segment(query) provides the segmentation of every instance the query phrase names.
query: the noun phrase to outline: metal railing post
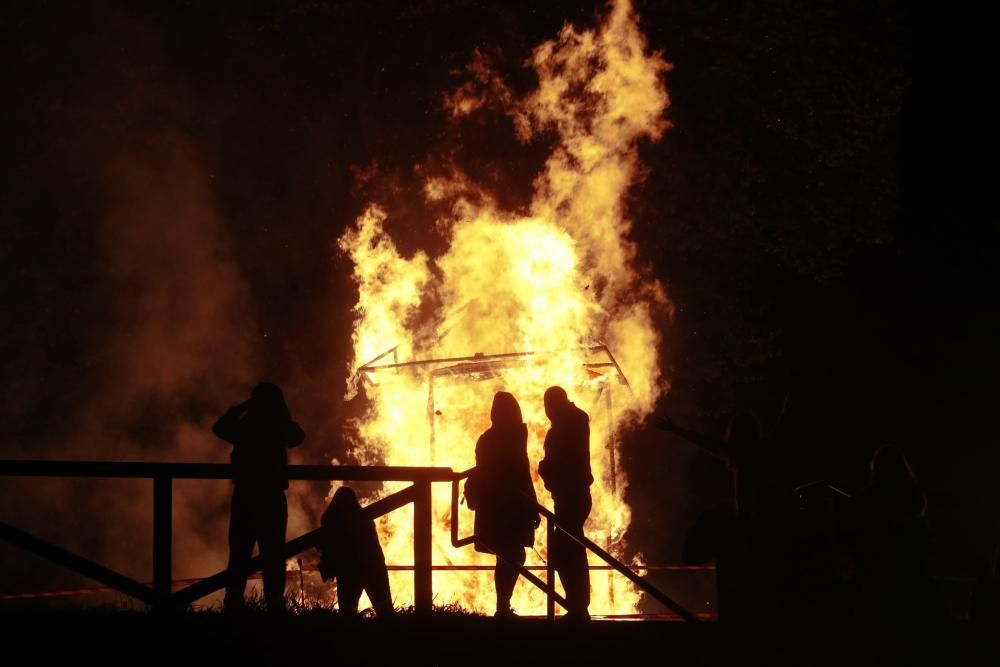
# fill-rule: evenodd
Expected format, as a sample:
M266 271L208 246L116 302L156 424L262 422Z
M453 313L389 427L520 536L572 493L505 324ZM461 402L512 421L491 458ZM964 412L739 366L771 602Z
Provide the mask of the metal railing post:
M156 476L153 483L153 590L155 602L154 607L157 611L164 611L170 606L172 573L172 477Z
M469 476L473 469L470 469L463 472L455 473L451 482L451 519L450 523L451 541L453 547L458 548L475 542L475 535L473 534L460 539L459 534L459 482Z
M431 612L433 593L432 588L432 526L431 481L419 481L414 484L415 491L414 506L414 601L416 612Z
M553 522L547 518L546 521L546 547L547 551L546 566L546 582L548 586L546 608L546 612L548 620L554 620L555 616L555 601L553 595L555 591L555 568L552 556L553 552L552 549L553 545L554 529Z

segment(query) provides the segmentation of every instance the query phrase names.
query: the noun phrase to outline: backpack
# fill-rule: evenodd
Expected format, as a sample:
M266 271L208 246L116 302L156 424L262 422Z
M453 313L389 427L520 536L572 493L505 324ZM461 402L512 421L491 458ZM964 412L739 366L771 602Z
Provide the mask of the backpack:
M472 469L464 485L464 495L467 505L470 510L476 511L480 508L483 498L484 492L482 475L479 468L477 467Z

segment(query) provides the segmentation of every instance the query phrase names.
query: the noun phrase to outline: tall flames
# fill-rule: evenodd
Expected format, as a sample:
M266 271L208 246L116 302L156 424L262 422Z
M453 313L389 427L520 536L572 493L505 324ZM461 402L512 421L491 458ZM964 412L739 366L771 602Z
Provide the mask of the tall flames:
M424 193L427 199L451 203L452 216L436 222L451 241L448 250L434 259L421 252L404 258L384 229L386 213L374 202L338 242L352 260L359 292L354 332L351 395L363 388L370 406L358 425L351 455L360 463L411 466L445 466L461 471L474 465L475 440L488 426L493 393L510 390L520 402L529 431L529 456L540 503L552 505L536 473L548 424L541 401L545 388L561 384L574 402L590 414L594 506L585 530L591 538L620 554L631 511L622 498L627 481L616 461L615 437L648 415L666 384L658 369L658 337L651 310L669 307L660 285L637 274L635 245L628 240L630 222L624 215L624 196L639 174L637 141L660 138L667 126L662 116L669 102L661 77L668 66L659 54L650 54L629 0L616 0L598 29L580 31L565 25L557 39L538 46L528 62L538 74L538 89L518 100L480 59L473 62L474 82L446 96L446 109L456 118L476 111L489 97L513 117L520 141L552 129L559 138L535 184L529 212L502 211L491 196L462 176L428 178ZM437 571L434 575L435 602L493 611L494 593L490 571ZM450 545L450 489L434 485L434 564L493 564L489 557ZM409 507L382 517L379 528L388 563L412 563L412 511ZM639 596L627 581L593 573L593 614L634 612ZM512 605L520 613L543 613L544 594L521 580ZM393 572L393 591L397 604L412 602L412 575ZM528 564L541 564L547 553L541 528ZM457 358L469 360L397 366L405 362ZM471 514L462 509L463 534L471 530Z

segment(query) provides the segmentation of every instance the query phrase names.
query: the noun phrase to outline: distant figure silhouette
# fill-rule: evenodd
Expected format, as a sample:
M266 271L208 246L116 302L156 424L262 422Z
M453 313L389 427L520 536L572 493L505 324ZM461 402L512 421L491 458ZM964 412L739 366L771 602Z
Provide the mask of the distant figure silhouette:
M322 535L319 547L322 553L319 568L323 581L336 578L340 608L343 613L356 615L362 591L366 592L377 614L381 616L394 613L387 570L384 556L373 520L367 517L353 489L349 487L341 487L336 492L321 520Z
M777 485L765 485L758 490L754 499L755 507L751 521L745 523L749 573L748 585L750 621L757 626L767 626L782 618L787 618L792 611L791 603L794 598L797 567L797 557L796 525L785 492Z
M776 470L782 466L775 458L774 444L763 437L758 419L752 412L743 409L731 417L721 439L678 426L669 418L659 421L659 428L678 435L702 448L725 463L733 477L733 502L705 513L690 531L685 549L685 559L693 564L716 558L716 577L720 619L728 624L741 625L764 620L768 614L778 614L789 591L781 590L782 576L776 569L789 560L792 540L781 486L776 482Z
M749 616L749 557L746 537L742 533L733 504L725 503L701 514L689 530L684 543L682 558L688 565L702 565L712 560L716 562L716 591L717 605L720 621L729 624L744 624Z
M572 532L581 534L592 504L589 488L593 481L590 464L589 441L589 416L569 400L566 391L559 386L548 388L544 395L545 412L552 423L544 442L544 457L539 466L539 474L553 497L556 523ZM589 619L590 587L586 548L560 531L556 531L549 556L565 588L569 616L579 619Z
M496 601L496 616L512 616L510 602L519 573L519 567L525 563L525 547L533 546L535 529L540 521L527 453L527 427L523 421L521 410L514 396L506 392L496 392L491 411L492 426L480 436L476 444L476 467L465 487L466 500L475 512L475 545L478 552L497 554L495 573Z
M737 413L730 418L721 439L681 427L668 418L663 419L657 424L661 429L678 435L723 461L732 474L734 489L734 505L738 514L744 518L753 515L755 502L763 487L769 486L769 478L773 476L774 463L772 447L763 437L758 419L752 412L744 410Z
M797 577L794 593L796 614L800 621L816 624L829 624L847 617L851 612L848 583L853 573L853 556L844 543L844 519L852 501L851 495L822 480L801 485L794 491L795 507L796 546L793 572Z
M1000 566L1000 547L994 547L989 556L982 565L970 605L970 620L983 628L993 628L1000 627L1000 580L998 580L998 566Z
M872 460L869 486L858 496L854 511L855 583L863 614L874 622L892 619L904 621L930 617L933 596L927 569L929 550L929 536L925 522L926 499L905 457L898 448L885 446L876 451Z
M285 563L284 547L287 518L287 504L284 491L288 488L286 449L302 443L305 437L301 428L292 420L280 388L272 383L263 382L254 388L248 401L232 407L220 417L213 427L215 435L233 445L231 461L233 467L234 483L229 531L229 574L224 603L229 610L242 608L245 604L243 596L248 575L248 566L255 543L259 546L265 599L270 611L284 610Z

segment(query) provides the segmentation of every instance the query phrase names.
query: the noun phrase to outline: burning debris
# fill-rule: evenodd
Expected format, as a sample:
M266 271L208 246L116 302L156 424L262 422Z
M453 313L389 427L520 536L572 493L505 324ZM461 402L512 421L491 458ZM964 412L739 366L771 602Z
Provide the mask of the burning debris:
M542 132L554 131L559 137L542 173L537 176L529 212L502 211L488 194L459 174L451 180L429 179L424 192L429 199L451 203L452 217L436 222L450 240L449 250L434 259L422 252L404 258L383 227L387 214L374 202L340 240L340 248L353 259L359 292L354 333L351 396L363 385L371 406L358 425L351 455L360 463L411 466L439 465L461 470L473 466L475 440L489 423L489 408L495 391L511 391L520 402L529 431L528 451L534 467L542 457L542 441L548 425L541 400L547 386L565 386L591 414L591 455L595 481L587 532L620 556L631 513L622 496L626 485L613 444L616 435L648 415L667 385L659 370L653 309L669 307L661 284L639 278L636 246L628 240L630 222L625 216L624 196L639 174L637 141L660 138L668 124L661 118L669 102L661 79L668 66L659 54L649 54L629 1L618 0L597 29L578 31L567 24L557 39L537 46L529 62L539 77L538 89L518 101L493 74L484 74L497 100L515 120L520 140L527 141ZM489 573L462 571L440 574L435 581L436 601L487 610L493 602ZM448 489L435 489L434 562L465 565L487 562L472 550L454 550L448 542ZM408 563L412 553L412 515L396 511L378 527L390 563ZM633 613L640 596L634 589L593 576L593 613ZM446 98L457 118L482 106L480 92L465 86ZM544 593L522 584L515 593L514 606L525 614L544 611ZM401 575L392 581L397 603L412 598L412 583ZM532 470L539 501L551 507L551 499ZM544 535L538 534L534 549L544 559Z

